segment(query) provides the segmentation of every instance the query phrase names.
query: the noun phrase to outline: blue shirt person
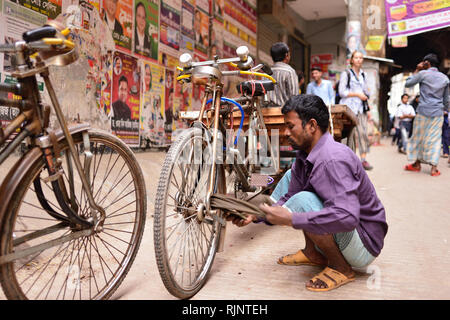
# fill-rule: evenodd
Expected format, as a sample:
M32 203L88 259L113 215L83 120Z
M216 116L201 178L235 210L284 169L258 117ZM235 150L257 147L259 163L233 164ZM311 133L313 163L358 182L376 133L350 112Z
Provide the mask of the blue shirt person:
M323 100L326 105L335 105L335 94L330 81L328 80L322 79L322 70L318 67L312 67L312 75L313 81L308 84L306 93L315 95L319 96Z

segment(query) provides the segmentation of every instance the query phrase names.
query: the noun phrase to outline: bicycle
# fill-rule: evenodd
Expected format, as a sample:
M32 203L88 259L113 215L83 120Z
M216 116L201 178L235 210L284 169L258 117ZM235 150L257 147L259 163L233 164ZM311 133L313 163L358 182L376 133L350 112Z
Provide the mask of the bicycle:
M19 95L20 99L0 98L0 105L18 108L20 113L5 129L0 129L0 165L21 144L25 144L26 151L6 175L0 188L0 283L7 299L107 299L112 295L124 279L134 260L142 238L146 215L146 191L142 171L131 149L119 139L111 134L90 128L89 124L77 123L68 125L65 119L49 77L49 66L65 66L77 60L78 56L77 48L71 39L71 31L64 23L53 20L43 27L23 33L23 40L12 44L0 45L0 52L13 55L13 77L17 79L17 84L0 84L0 91ZM42 75L60 127L59 131L49 128L50 106L43 103L39 93L36 74Z
M254 173L261 169L257 164L257 153L261 150L257 142L258 133L265 138L272 165L275 165L274 174L278 171L276 153L270 141L261 111L260 99L268 90L273 90L275 81L269 74L270 68L262 64L253 67L253 59L249 56L248 47L238 47L236 58L220 59L216 55L213 60L193 63L190 54L181 54L178 80L205 86L205 92L201 107L190 128L186 129L171 146L167 154L160 175L155 203L154 240L156 259L160 275L165 286L172 295L184 299L189 298L196 294L205 283L216 253L222 250L226 224L224 210L211 206L211 200L215 194L264 192L270 176L264 175L266 182L253 183ZM222 97L222 76L244 74L268 78L270 80L256 80L244 81L238 87L243 96L235 100ZM234 143L230 143L234 135L227 134L227 125L232 130L234 126L233 115L236 111L241 113L241 119ZM244 152L238 152L239 136L244 126L246 120L247 133ZM227 63L239 69L230 71L221 71L218 66ZM262 69L266 73L256 72Z

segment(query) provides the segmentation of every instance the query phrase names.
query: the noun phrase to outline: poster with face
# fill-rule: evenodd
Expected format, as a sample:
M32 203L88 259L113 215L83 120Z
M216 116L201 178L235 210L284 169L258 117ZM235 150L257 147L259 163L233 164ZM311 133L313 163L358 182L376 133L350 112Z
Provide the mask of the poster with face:
M164 115L165 121L164 125L166 142L167 144L171 143L171 137L174 114L174 109L175 87L175 75L174 71L170 69L166 69L165 74L165 111Z
M195 44L195 49L199 51L204 54L207 54L207 49L209 45L208 32L209 34L209 16L205 12L200 9L196 8L194 15L194 22Z
M139 146L139 123L140 101L140 78L137 59L123 53L116 51L113 57L112 97L112 106L110 110L112 132L126 143L133 146Z
M136 0L135 5L135 21L133 43L133 50L136 54L156 60L157 60L158 50L158 40L159 2L148 0Z
M117 46L131 51L132 37L132 26L133 4L133 0L102 0L102 5L101 16L102 20L106 23L110 31Z
M164 121L164 103L165 69L157 64L147 62L143 60L142 71L143 76L142 93L142 98L140 124L141 136L141 147L152 146L161 146L165 144Z

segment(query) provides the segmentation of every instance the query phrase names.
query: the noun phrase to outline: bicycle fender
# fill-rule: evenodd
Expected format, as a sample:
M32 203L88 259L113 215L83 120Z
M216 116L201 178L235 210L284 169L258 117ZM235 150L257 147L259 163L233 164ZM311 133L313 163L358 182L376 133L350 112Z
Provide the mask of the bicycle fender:
M17 188L30 169L35 163L36 161L40 161L43 155L42 149L36 146L28 151L25 155L20 158L9 171L2 183L0 187L0 222L4 216L9 203ZM72 135L86 131L91 128L89 124L76 124L68 127L69 131ZM65 136L60 128L55 133L58 142L65 140Z

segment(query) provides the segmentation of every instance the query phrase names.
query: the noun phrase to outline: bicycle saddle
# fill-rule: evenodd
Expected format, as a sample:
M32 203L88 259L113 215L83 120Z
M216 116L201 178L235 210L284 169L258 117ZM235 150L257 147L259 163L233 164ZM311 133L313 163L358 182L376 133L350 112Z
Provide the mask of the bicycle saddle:
M272 81L268 80L251 80L249 81L245 81L238 84L236 88L239 94L243 94L255 96L260 96L265 95L267 91L271 91L274 90L274 84Z
M24 41L28 43L34 41L40 40L44 38L50 38L55 37L57 31L53 26L45 25L45 26L32 30L23 33L22 37Z

